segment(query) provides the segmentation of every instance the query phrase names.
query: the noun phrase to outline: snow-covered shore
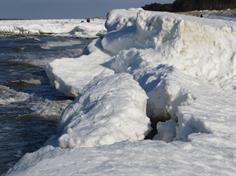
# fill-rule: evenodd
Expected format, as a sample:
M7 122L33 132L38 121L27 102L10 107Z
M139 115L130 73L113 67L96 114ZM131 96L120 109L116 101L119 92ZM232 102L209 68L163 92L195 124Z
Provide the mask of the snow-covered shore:
M0 20L0 34L14 34L33 35L46 34L67 35L73 35L79 37L90 38L94 38L105 33L105 26L104 28L105 19L101 19L96 18L92 19L91 19L89 23L84 19L79 19L57 20L5 20Z
M202 175L223 175L234 176L236 172L236 98L235 94L236 64L236 23L212 19L206 19L169 13L149 12L138 9L114 10L109 14L106 22L107 34L101 39L94 40L88 47L89 54L76 58L65 58L51 62L47 68L47 73L55 87L67 95L78 96L75 101L66 108L59 121L59 133L49 141L47 146L31 154L26 155L6 175L26 176L87 175L173 175L177 176ZM152 130L148 117L153 121L164 121L156 125L158 133L154 138L159 140L149 141L141 140Z

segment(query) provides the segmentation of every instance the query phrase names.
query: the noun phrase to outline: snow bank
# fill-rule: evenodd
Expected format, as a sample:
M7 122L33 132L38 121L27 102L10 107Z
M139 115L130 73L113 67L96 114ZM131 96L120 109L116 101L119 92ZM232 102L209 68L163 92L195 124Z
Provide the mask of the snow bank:
M96 19L91 19L91 23L87 23L85 19L62 20L1 20L0 23L0 33L5 34L22 34L26 35L28 34L32 35L45 34L68 34L78 36L78 37L93 38L105 33L105 26L104 28L105 19L98 19L94 18Z
M84 90L81 96L74 102L65 109L60 121L60 127L62 134L59 140L61 148L78 146L83 147L90 147L100 145L110 144L126 140L140 140L145 138L145 134L148 130L149 119L146 116L146 100L147 98L145 93L138 84L129 74L119 74L96 80L89 84Z

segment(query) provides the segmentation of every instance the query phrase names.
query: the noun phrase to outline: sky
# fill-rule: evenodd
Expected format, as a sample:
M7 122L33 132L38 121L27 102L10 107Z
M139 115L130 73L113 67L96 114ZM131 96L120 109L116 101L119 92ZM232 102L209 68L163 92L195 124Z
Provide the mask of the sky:
M54 18L79 18L88 17L105 16L108 11L115 8L121 8L140 7L146 4L156 2L160 2L162 3L167 2L171 2L174 0L0 0L0 18L15 19L23 18L30 19Z

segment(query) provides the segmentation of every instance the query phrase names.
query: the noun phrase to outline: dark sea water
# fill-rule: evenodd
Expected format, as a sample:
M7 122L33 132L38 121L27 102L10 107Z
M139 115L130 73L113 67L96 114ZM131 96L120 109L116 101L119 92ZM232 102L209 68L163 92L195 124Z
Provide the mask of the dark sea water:
M81 55L82 51L89 41L76 38L52 36L0 36L0 175L7 171L11 167L26 153L35 151L43 145L51 135L56 134L56 122L51 120L59 116L62 110L70 101L70 100L51 86L43 67L49 62L56 58L69 57L76 57Z

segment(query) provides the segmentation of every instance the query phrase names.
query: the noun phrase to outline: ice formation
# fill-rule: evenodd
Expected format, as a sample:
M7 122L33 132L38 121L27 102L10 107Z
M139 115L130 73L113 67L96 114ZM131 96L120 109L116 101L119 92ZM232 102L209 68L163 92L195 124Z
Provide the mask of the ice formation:
M236 109L235 85L236 65L236 23L222 20L214 20L174 14L157 12L149 12L139 9L132 9L128 10L114 10L109 13L106 25L108 33L101 39L94 40L88 47L88 54L79 58L56 60L49 65L47 72L53 83L58 89L67 94L80 95L74 102L65 109L60 121L59 145L63 148L80 147L86 147L65 150L58 147L48 146L34 153L26 155L8 174L9 175L88 175L206 175L225 175L234 176L236 171L235 167L236 161ZM158 133L154 138L158 141L130 141L142 139L147 131L148 123L146 115L152 119L164 121L156 125ZM113 145L102 146L103 144L113 144Z

